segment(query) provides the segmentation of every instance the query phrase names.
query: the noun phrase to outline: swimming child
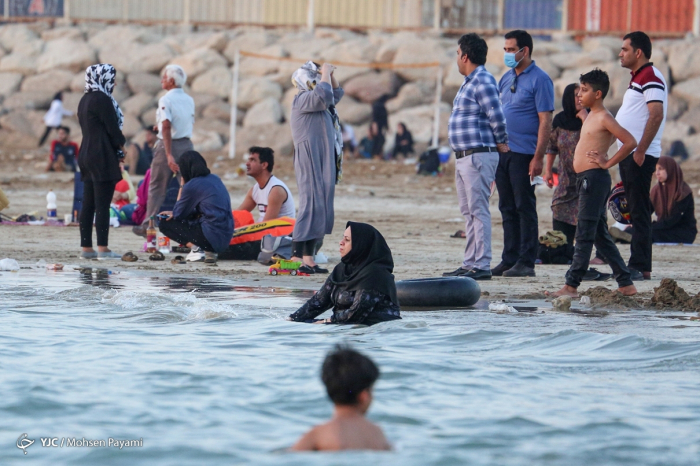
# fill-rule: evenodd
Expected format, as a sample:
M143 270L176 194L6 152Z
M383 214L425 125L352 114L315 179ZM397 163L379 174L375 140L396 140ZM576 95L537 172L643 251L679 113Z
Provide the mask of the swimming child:
M391 448L380 428L366 419L365 415L372 401L372 388L379 375L379 370L371 359L347 347L338 346L327 355L323 363L321 376L329 397L335 406L333 418L326 423L315 427L305 434L290 450L296 451L378 450L390 450Z
M556 297L564 295L578 297L577 289L588 268L593 244L607 260L618 283L618 292L628 296L637 294L630 273L608 231L605 215L605 207L611 184L611 178L608 170L633 152L637 145L637 141L628 131L621 127L604 105L604 99L608 92L610 83L606 72L596 69L581 76L578 97L583 107L590 108L590 112L581 129L581 135L575 151L573 164L577 177L577 188L579 195L579 210L575 241L575 250L572 263L566 275L566 284L560 291L546 294ZM618 138L624 145L609 160L607 154L609 146Z

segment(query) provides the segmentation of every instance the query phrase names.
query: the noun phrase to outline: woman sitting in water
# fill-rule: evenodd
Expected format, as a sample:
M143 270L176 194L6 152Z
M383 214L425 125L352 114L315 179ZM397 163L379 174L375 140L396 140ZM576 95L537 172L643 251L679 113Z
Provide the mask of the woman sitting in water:
M340 242L341 263L337 265L321 289L298 310L290 316L289 320L300 322L312 322L315 317L333 307L333 314L330 319L319 320L314 323L362 324L371 325L385 321L401 319L393 273L393 260L391 251L382 235L373 226L363 223L349 222Z
M694 201L692 191L688 184L683 180L683 173L680 167L672 157L663 156L658 159L655 172L658 182L652 189L650 195L653 207L658 220L652 223L652 239L654 243L680 243L693 244L697 234L697 224L694 212Z

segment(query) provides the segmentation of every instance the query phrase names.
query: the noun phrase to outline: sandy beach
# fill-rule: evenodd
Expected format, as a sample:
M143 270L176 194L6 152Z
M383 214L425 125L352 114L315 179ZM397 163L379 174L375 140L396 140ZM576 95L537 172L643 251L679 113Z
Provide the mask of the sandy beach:
M328 256L330 267L339 262L337 243L347 220L371 223L384 234L394 254L396 279L435 277L460 265L465 240L449 237L464 226L456 199L453 164L448 164L442 177L416 176L413 165L396 162L348 160L345 165L344 178L336 192L334 233L326 238L322 251ZM171 253L164 262L150 262L142 251L143 240L132 233L129 225L110 229L110 247L117 252L134 251L139 258L138 262L80 260L78 227L13 226L0 224L0 258L11 257L26 266L43 259L48 263L58 263L123 270L137 270L155 273L218 276L254 285L316 290L326 276L296 277L267 275L267 268L254 261L219 261L215 267L202 264L174 265L170 263ZM71 211L73 173L45 173L39 168L43 163L40 153L3 151L0 158L3 169L0 181L12 204L3 213L13 215L34 211L45 216L45 196L50 188L58 195L58 218ZM700 260L700 248L693 246L655 246L654 251L654 268L651 280L637 283L639 305L648 304L662 278L672 278L691 296L700 292L700 280L697 264ZM537 265L537 277L510 279L495 277L490 281L481 281L482 298L492 301L514 299L544 299L543 291L561 288L568 265ZM223 159L216 153L210 153L207 159L214 172L222 177L230 193L234 208L238 205L253 182L249 177L234 175L242 159ZM543 186L537 186L539 227L541 234L551 227L551 190ZM503 237L497 192L491 199L493 230L493 267L499 262ZM275 167L275 174L284 180L296 195L296 185L290 157L279 157ZM683 165L686 178L696 193L700 184L700 169L690 162ZM614 279L603 282L583 282L580 292L600 285L613 290L617 287ZM629 245L618 245L624 258L629 257ZM610 272L609 266L597 266L602 271Z

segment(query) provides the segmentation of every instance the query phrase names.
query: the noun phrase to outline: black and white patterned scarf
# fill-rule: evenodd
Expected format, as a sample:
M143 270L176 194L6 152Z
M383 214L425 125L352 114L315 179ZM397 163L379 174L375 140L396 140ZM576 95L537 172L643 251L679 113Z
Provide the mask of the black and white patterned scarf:
M112 95L115 83L116 71L114 67L110 64L97 64L89 66L86 70L85 79L85 93L94 92L102 92L108 95L111 99L118 118L119 128L123 129L123 120L124 116L118 104Z

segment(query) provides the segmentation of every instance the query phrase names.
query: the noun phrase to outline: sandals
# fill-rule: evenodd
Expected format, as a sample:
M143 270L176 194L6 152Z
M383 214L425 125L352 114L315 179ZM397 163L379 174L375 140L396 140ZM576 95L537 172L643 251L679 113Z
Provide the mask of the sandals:
M162 261L166 258L165 257L160 251L156 251L156 252L152 254L149 256L149 260L154 261Z
M179 265L186 264L186 261L184 257L178 255L171 260L171 264L175 265Z
M138 261L138 257L135 255L130 251L126 252L121 258L122 261L127 262L134 262Z

